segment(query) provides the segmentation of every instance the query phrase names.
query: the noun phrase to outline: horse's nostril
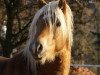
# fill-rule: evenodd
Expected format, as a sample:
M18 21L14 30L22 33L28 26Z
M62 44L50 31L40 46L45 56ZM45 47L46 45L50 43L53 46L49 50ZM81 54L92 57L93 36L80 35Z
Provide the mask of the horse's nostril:
M36 51L34 52L39 53L41 52L43 48L42 44L39 43L39 42L36 42L35 46L36 44L36 50L35 48Z
M41 44L40 43L37 47L37 52L43 51L42 50L43 48Z

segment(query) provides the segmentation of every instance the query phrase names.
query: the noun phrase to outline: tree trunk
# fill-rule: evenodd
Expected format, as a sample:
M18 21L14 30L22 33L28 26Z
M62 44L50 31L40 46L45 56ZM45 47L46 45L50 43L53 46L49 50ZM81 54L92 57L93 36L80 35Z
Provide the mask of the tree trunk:
M12 42L12 30L14 17L14 8L11 2L6 2L8 1L4 0L5 2L6 9L7 15L7 21L6 28L7 26L6 36L3 47L3 54L5 57L9 57L11 52L12 52L12 47L13 49L12 45L13 47Z
M7 42L6 44L5 42L5 46L3 48L3 56L6 57L10 57L10 55L12 51L13 48L12 48L11 44Z

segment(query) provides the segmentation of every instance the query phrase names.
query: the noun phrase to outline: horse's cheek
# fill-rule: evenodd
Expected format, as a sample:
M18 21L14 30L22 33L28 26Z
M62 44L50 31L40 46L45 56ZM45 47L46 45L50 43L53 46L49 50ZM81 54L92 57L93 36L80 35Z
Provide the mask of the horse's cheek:
M62 49L64 44L64 40L62 40L63 38L63 36L61 32L59 34L59 30L58 32L56 32L55 38L56 36L55 41L56 46L55 44L56 50L57 51L58 51Z

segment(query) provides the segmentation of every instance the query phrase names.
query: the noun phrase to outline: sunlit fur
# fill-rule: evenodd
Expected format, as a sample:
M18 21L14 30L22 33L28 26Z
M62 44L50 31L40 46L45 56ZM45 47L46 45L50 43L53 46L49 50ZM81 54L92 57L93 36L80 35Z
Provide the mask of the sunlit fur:
M46 5L37 12L36 15L35 15L29 30L29 38L28 43L25 50L24 51L24 57L25 55L28 63L32 63L33 66L33 62L30 61L34 60L35 64L34 62L35 65L37 61L34 59L33 59L32 55L29 50L30 43L35 40L39 40L39 42L43 45L43 49L41 53L38 56L43 58L39 61L38 62L42 63L40 64L45 64L47 62L51 62L55 60L55 57L59 55L62 50L63 52L63 49L65 45L65 44L68 46L66 50L69 50L69 53L70 51L69 56L70 58L70 54L72 52L70 52L73 39L72 36L73 22L73 18L72 13L68 5L66 5L66 13L63 13L61 9L58 6L58 1L54 1L50 2L50 3ZM40 20L40 16L43 15L42 17L45 22L45 20L48 21L48 25L47 23L44 29L45 30L42 30L40 35L37 36L37 39L34 38L39 30L37 24L38 24L38 20ZM56 25L57 18L61 23L61 26L57 28ZM33 53L35 52L34 49L34 43L33 46ZM67 40L68 43L67 44L66 43ZM40 26L42 24L41 22ZM55 14L55 18L54 16ZM53 18L53 22L52 20ZM68 60L70 60L69 58Z

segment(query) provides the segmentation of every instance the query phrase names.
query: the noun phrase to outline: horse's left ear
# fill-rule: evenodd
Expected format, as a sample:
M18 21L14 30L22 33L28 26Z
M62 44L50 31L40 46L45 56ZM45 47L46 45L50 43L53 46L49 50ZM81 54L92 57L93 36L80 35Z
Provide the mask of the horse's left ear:
M59 0L59 1L58 5L61 10L65 13L66 11L66 0Z
M38 4L39 8L41 8L48 3L45 2L45 0L38 0Z

